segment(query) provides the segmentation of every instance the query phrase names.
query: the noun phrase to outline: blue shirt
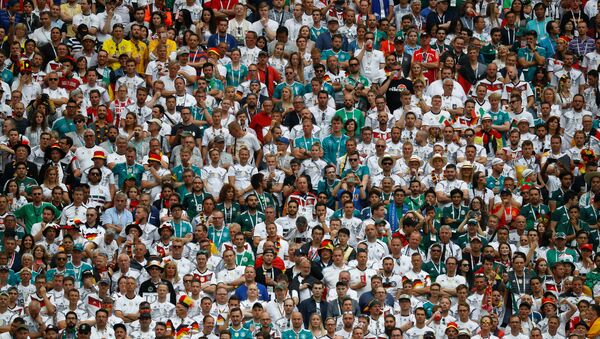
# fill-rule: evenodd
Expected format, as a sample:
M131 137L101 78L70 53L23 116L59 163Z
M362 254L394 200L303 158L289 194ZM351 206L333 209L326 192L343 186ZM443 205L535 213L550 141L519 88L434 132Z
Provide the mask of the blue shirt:
M114 224L124 228L129 224L133 223L133 216L131 212L126 209L124 209L120 214L115 207L111 207L104 212L101 217L101 220L104 225L109 224Z
M226 42L228 46L228 50L230 53L232 49L237 48L237 40L230 34L226 34L225 37L219 36L219 34L218 33L210 36L207 43L208 48L217 47L219 43L224 42Z
M239 298L240 301L243 301L247 299L247 287L245 284L241 284L235 291L235 296ZM257 286L259 290L259 300L268 301L270 300L270 296L269 296L267 288L263 284L257 283Z

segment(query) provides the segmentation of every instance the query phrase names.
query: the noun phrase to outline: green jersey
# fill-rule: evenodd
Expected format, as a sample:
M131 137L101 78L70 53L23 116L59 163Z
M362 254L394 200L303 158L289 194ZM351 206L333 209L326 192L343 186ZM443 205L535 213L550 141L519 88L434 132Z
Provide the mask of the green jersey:
M203 210L203 203L204 199L213 196L209 193L204 192L200 194L189 193L185 196L183 200L183 204L182 204L186 211L189 217L193 219L196 215L200 214Z
M526 218L526 229L529 230L536 228L537 225L541 223L547 223L550 219L550 215L551 215L549 207L545 204L541 204L537 206L533 206L532 204L526 204L520 209L520 214Z
M236 222L241 225L241 232L254 232L255 226L265 220L265 216L262 212L258 211L252 214L248 210L239 215Z
M335 115L340 117L342 119L342 123L345 124L349 120L353 119L357 124L356 135L357 137L359 135L360 131L365 125L365 117L362 111L355 109L347 110L343 108L336 111ZM346 132L345 130L344 128L344 132Z
M33 203L29 203L16 210L14 213L15 217L23 220L25 224L25 232L30 235L31 231L32 225L39 222L42 222L42 215L44 207L50 207L54 211L56 218L60 217L61 213L55 206L47 202L42 202L39 206L35 206Z

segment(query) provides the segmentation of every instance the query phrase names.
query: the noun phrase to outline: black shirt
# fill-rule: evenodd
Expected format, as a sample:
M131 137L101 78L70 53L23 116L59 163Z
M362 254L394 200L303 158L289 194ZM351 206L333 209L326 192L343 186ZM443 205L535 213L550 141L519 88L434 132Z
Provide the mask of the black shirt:
M403 78L401 79L394 79L390 80L390 84L386 92L387 103L390 111L391 112L401 107L400 93L408 89L413 94L413 82L407 79Z

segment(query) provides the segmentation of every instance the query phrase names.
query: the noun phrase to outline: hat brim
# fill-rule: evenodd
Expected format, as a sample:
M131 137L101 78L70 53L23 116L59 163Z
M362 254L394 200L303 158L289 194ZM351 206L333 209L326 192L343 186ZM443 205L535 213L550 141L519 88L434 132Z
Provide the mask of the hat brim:
M61 159L62 159L66 156L66 152L65 152L59 147L50 147L52 148L47 148L44 154L44 156L46 159L50 159L52 151L59 151L59 152L61 155Z
M378 163L379 167L383 168L382 167L382 162L387 159L390 159L392 162L392 167L394 167L396 163L396 160L390 155L385 155L379 159Z
M132 228L136 228L140 233L141 235L143 232L140 226L136 224L131 224L125 227L125 233L127 236L130 232Z
M433 161L436 159L441 159L443 163L443 166L447 165L448 162L446 157L441 156L437 156L429 159L428 164L433 167Z

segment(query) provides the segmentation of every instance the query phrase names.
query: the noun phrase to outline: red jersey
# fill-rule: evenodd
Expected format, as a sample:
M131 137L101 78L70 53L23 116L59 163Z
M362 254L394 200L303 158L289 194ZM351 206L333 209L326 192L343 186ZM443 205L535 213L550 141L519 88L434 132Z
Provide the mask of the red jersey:
M413 62L426 63L432 63L439 62L439 56L436 51L428 47L427 49L421 48L415 51L413 55ZM426 69L423 73L425 77L429 80L429 84L435 81L435 69Z

